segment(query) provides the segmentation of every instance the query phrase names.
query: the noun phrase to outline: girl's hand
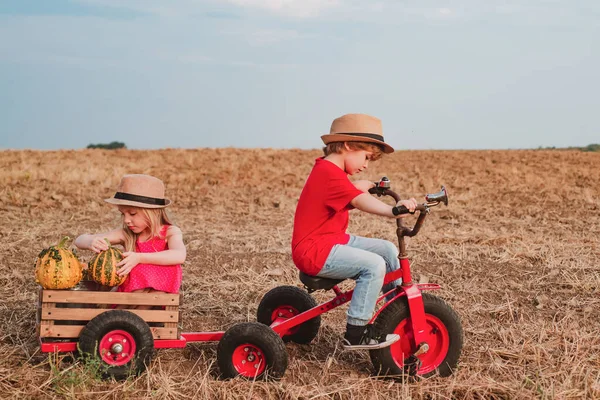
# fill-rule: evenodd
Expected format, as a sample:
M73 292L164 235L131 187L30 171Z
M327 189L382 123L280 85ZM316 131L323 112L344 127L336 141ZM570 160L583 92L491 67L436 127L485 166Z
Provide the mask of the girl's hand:
M375 183L371 181L367 180L357 180L359 181L354 181L353 183L355 187L363 192L368 192L368 190L375 186Z
M117 270L117 274L120 276L124 276L130 273L131 270L141 262L142 255L140 253L132 252L123 252L123 260L118 263L116 267L122 267Z
M97 253L99 253L103 251L108 250L109 246L104 238L96 237L92 240L92 241L89 249Z
M418 204L416 199L414 198L409 198L411 199L403 200L399 201L396 205L397 206L404 206L408 209L410 213L414 212ZM401 216L405 216L409 214L405 214Z

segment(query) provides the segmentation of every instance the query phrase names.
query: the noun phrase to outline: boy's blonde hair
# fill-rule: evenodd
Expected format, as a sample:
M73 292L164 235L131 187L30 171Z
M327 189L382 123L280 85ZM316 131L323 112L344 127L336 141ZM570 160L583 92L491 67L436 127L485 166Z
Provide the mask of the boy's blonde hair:
M375 161L379 159L383 156L384 152L382 147L376 144L372 143L356 141L350 141L346 142L332 142L323 147L323 151L325 156L336 153L341 154L345 148L345 144L347 144L350 150L365 150L370 152L373 154L370 158L371 161Z
M163 225L172 225L172 224L164 208L155 208L151 209L149 208L133 207L143 213L151 231L151 238L157 237L164 239L163 237L160 237L160 231ZM135 251L135 244L140 234L136 234L129 229L124 222L123 229L125 237L124 249L131 252Z

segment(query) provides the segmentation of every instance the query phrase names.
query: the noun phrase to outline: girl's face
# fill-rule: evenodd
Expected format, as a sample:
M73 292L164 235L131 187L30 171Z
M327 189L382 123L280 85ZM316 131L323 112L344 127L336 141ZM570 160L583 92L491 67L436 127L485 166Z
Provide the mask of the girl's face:
M124 224L135 234L139 234L143 232L149 228L149 222L145 215L141 209L137 207L127 206L117 206L122 215Z
M369 161L373 154L372 152L365 150L351 150L347 148L344 160L344 167L346 174L353 175L367 169Z

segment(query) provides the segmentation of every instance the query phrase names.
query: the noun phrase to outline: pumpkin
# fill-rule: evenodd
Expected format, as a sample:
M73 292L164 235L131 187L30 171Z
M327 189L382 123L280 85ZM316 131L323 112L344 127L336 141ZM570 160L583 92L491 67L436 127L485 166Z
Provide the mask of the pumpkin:
M81 265L76 255L68 249L65 245L69 237L64 237L57 246L52 246L41 251L36 259L35 270L36 283L40 284L44 289L67 289L76 286L82 278L82 270Z
M106 239L105 239L110 247L108 249L97 254L88 264L88 273L92 280L106 286L117 286L124 282L127 276L121 276L117 275L117 270L120 268L116 266L123 258L122 253L118 248L111 246L110 242Z

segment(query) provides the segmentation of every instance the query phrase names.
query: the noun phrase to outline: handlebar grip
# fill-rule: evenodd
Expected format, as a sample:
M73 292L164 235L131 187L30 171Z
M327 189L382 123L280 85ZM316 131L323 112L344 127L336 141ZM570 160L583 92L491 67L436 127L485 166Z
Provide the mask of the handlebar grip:
M371 194L377 194L378 190L378 189L376 186L371 188L367 191Z
M394 206L392 209L392 213L396 216L403 214L410 213L410 212L407 207L406 207L402 205L400 206Z
M400 206L394 206L392 209L393 214L396 216L408 213L413 214L418 211L423 212L427 212L428 208L429 207L425 204L418 204L415 209L414 212L410 212L406 207L402 205Z

